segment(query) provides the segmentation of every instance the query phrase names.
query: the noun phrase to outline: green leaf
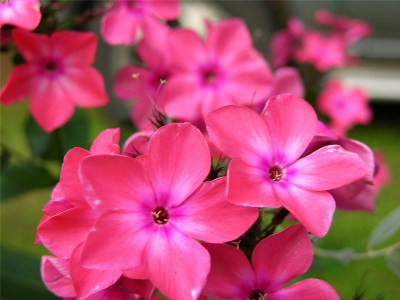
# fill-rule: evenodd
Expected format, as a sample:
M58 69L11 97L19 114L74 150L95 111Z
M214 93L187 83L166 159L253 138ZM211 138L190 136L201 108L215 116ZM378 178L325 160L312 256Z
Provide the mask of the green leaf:
M9 198L23 193L31 190L41 188L54 186L56 183L56 181L45 169L39 168L33 164L28 164L24 165L10 165L1 170L0 186L1 198L1 202Z
M375 227L370 236L368 242L368 247L371 248L378 246L382 244L389 239L400 230L400 207L399 207L393 211L388 215Z
M43 131L37 124L35 120L31 117L29 117L27 122L26 123L26 133L29 146L33 157L43 157L46 152L50 146L51 136Z
M387 256L387 263L392 272L398 276L399 278L400 276L400 253L398 252L394 252Z
M43 300L58 299L47 291L41 280L40 273L40 259L38 258L32 257L22 253L13 251L2 247L1 252L1 299L25 300L26 299L39 299Z

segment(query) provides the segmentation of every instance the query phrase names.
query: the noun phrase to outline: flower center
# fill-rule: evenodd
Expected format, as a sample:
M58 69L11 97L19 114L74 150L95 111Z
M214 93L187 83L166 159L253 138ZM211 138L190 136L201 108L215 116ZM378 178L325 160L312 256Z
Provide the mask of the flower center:
M212 71L207 71L206 73L205 71L204 77L204 81L209 84L213 84L215 82L216 78L216 74Z
M266 293L263 292L259 290L258 290L251 292L249 296L249 300L266 300L266 295L267 297Z
M155 223L160 225L164 225L167 223L168 223L169 218L169 214L167 210L165 208L161 207L157 207L152 213L153 219Z
M283 176L283 172L281 168L278 166L273 166L273 167L269 169L268 176L272 181L277 182L281 180Z
M52 72L56 71L58 67L56 63L52 61L50 61L46 63L45 68L47 71Z
M0 0L0 4L7 4L9 1L10 0Z

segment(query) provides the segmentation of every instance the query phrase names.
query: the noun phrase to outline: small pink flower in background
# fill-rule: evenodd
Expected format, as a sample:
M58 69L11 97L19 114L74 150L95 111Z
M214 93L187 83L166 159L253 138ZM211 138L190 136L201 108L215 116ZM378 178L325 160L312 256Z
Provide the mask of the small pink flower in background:
M158 109L157 102L161 93L163 93L164 87L169 81L173 75L173 70L170 64L170 51L168 47L167 38L170 29L162 23L158 23L151 26L144 25L143 29L145 33L143 39L138 45L136 49L139 57L145 66L141 67L134 65L125 66L118 71L115 78L113 87L115 95L122 100L134 100L135 102L132 108L131 113L132 120L136 127L141 130L145 130L149 128L152 120L154 123L154 115Z
M328 26L336 33L342 35L348 44L351 44L372 34L372 30L371 26L367 23L361 20L355 19L350 19L344 16L336 16L324 9L319 9L321 10L316 11L314 18L315 18L316 23L323 25Z
M172 20L178 18L180 11L179 4L179 0L109 0L112 4L111 8L105 12L102 18L101 25L101 34L106 42L112 45L129 45L134 43L137 39L139 30L142 30L143 25L151 26L161 20Z
M257 300L261 299L276 300L290 299L313 300L340 300L339 296L333 288L326 282L313 278L300 281L288 287L283 287L290 281L303 274L310 268L313 257L313 252L311 243L306 230L300 224L288 228L278 233L261 240L254 249L250 263L243 252L232 246L223 244L219 245L204 244L211 256L211 270L203 293L207 296L222 299L244 299Z
M379 151L374 151L375 162L374 179L372 188L374 193L378 194L382 187L390 182L391 178L390 171L388 166L383 152Z
M272 76L269 66L259 53L253 48L250 34L242 21L235 19L228 19L214 24L208 23L208 32L204 41L195 32L185 29L179 29L171 31L168 37L171 65L174 71L174 75L166 84L158 102L163 112L179 120L188 121L202 128L204 124L204 117L211 111L219 107L231 104L239 104L251 106L265 100L271 90Z
M206 119L207 129L212 141L228 156L232 158L228 168L228 176L227 194L228 200L234 203L247 206L277 208L283 206L288 210L308 229L315 235L320 237L326 234L330 226L336 202L327 190L336 188L363 178L367 173L364 163L357 154L345 150L337 145L324 147L304 157L300 158L314 137L317 127L317 117L312 107L304 100L288 94L273 97L268 101L261 115L248 108L237 106L227 106L211 112Z
M81 107L98 107L106 104L109 99L105 91L104 81L100 73L91 66L94 62L97 43L95 34L69 31L63 31L55 32L50 36L32 33L23 30L15 29L12 34L16 46L26 62L14 68L2 89L0 96L2 104L6 105L16 102L30 96L29 107L33 117L42 129L49 132L63 125L72 117L75 105Z
M41 18L40 5L39 0L2 0L0 3L0 28L4 25L13 25L20 28L28 30L33 30L37 27L40 22Z
M301 41L301 45L297 48L294 55L296 60L301 63L311 63L318 71L323 72L327 71L332 68L336 68L344 66L347 62L346 47L346 43L342 36L336 35L325 36L315 31L308 31L303 37Z
M346 88L339 80L331 79L326 84L323 90L317 99L317 106L320 111L331 119L331 126L334 130L343 135L356 124L361 124L366 125L372 120L372 112L369 106L369 99L366 93L360 88Z
M225 178L220 178L210 182L203 182L210 170L211 162L210 154L206 141L198 129L187 123L174 123L162 127L155 132L150 139L147 154L134 159L123 156L112 156L108 155L87 157L82 163L80 173L88 202L101 214L85 242L81 258L84 267L108 270L126 270L141 266L146 269L149 279L165 296L178 300L197 299L205 283L209 269L209 254L197 240L215 243L220 243L234 240L246 231L258 217L258 209L234 205L228 202L225 195Z

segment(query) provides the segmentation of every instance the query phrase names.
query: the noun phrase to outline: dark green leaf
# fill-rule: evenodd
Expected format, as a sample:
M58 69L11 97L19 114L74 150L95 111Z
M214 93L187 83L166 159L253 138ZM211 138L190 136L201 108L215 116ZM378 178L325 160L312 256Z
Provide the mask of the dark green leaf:
M35 189L54 186L56 182L47 171L36 166L32 164L28 164L26 165L10 165L1 170L0 186L1 192L1 200L3 201L9 198L23 193Z

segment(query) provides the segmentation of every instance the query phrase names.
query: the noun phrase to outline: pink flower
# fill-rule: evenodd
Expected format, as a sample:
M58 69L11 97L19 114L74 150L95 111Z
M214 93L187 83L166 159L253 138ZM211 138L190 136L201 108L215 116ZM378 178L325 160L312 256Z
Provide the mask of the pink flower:
M114 82L114 94L122 100L135 100L131 113L132 120L138 129L143 130L150 128L150 122L154 121L154 114L156 109L159 109L157 105L157 101L165 86L173 75L173 70L170 63L170 55L167 41L167 37L170 31L166 25L160 23L150 27L144 25L145 34L143 39L136 48L138 56L145 65L145 67L141 67L134 65L125 66L117 72Z
M248 206L276 208L282 206L288 210L308 229L317 236L325 236L330 226L335 206L334 198L326 191L355 181L365 176L367 172L361 159L356 154L346 151L342 147L335 145L321 148L305 157L299 159L315 135L317 123L317 118L314 110L306 101L291 95L280 95L269 99L261 115L248 108L237 106L230 106L219 109L209 114L206 121L209 135L214 142L224 153L232 158L228 168L228 179L227 192L228 200L234 203Z
M196 240L219 243L236 239L251 226L258 216L258 210L234 205L225 200L225 179L221 178L210 182L203 182L209 172L211 160L208 147L204 138L197 128L187 123L175 124L163 126L152 135L148 147L148 154L134 159L123 156L94 156L86 158L81 165L81 177L86 188L87 200L101 214L87 238L84 245L81 260L85 267L109 270L124 270L142 266L147 270L148 277L161 292L172 299L197 299L206 281L210 265L208 252Z
M73 114L75 105L82 107L95 107L105 105L108 100L105 90L103 78L98 71L91 67L95 59L96 43L96 34L67 31L56 32L49 36L32 33L17 29L13 30L13 39L18 50L27 62L16 67L7 79L5 86L1 90L1 103L7 105L30 96L30 110L34 118L45 131L49 132L65 124Z
M40 22L41 18L40 5L39 0L2 0L0 3L0 28L4 25L12 25L28 30L32 30L36 28Z
M369 100L365 91L360 88L347 88L338 80L332 79L327 82L325 87L317 99L317 106L320 111L331 119L332 123L332 128L339 133L343 135L356 124L368 124L372 118L372 112L369 106Z
M180 120L184 120L202 126L204 117L211 111L219 107L231 104L255 105L264 100L271 88L272 76L268 64L252 46L250 34L242 21L235 19L230 19L214 24L208 24L208 34L204 41L195 32L185 29L178 29L171 32L168 37L170 52L170 62L175 74L166 84L159 100L159 104L163 112Z
M64 161L61 169L60 180L53 191L51 199L43 209L45 215L38 225L36 242L41 242L48 249L57 256L65 258L69 258L76 247L84 240L98 216L97 212L89 206L84 197L78 172L81 162L85 158L91 155L108 154L119 154L119 137L120 133L119 129L107 129L100 133L91 146L90 151L80 148L72 148L65 156Z
M370 36L372 33L372 29L369 24L361 20L355 19L350 19L344 16L336 16L332 14L326 10L321 9L315 12L315 19L316 23L323 25L329 26L337 34L341 34L349 45L363 38Z
M319 72L324 72L332 68L336 68L344 66L347 62L346 49L346 43L342 36L338 35L324 36L317 32L310 31L303 36L300 47L296 49L295 56L296 61L303 63L311 63Z
M312 245L305 229L300 224L288 228L278 233L261 240L254 249L250 263L244 253L232 246L224 244L218 245L204 244L211 256L211 269L206 286L203 292L206 296L221 299L244 299L257 300L261 299L276 300L290 299L325 300L340 300L338 294L328 283L317 279L308 279L300 281L288 287L283 287L290 281L306 272L311 265L313 257Z
M113 45L129 45L135 42L137 38L138 32L145 24L150 26L158 22L158 19L171 20L176 19L179 15L179 0L165 0L161 1L157 0L109 0L113 3L111 7L104 15L101 22L101 33L106 42Z
M372 187L374 194L378 194L381 188L389 183L391 179L391 175L383 152L379 151L374 151L375 162L374 177L373 185Z

